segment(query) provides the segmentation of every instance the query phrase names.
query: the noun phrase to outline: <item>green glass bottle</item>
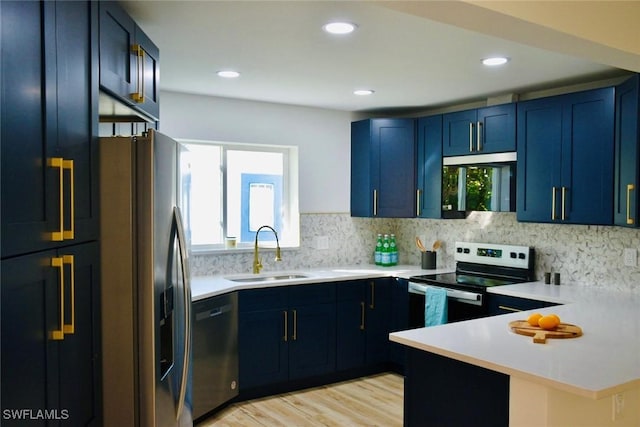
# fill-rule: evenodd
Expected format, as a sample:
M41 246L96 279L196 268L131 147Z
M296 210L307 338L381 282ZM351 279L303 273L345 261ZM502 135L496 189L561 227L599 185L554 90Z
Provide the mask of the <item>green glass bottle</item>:
M391 259L390 244L389 235L385 234L383 238L383 241L381 257L381 265L384 266L391 266Z
M377 234L377 239L374 254L374 259L375 265L382 265L382 249L383 243L382 234Z
M399 258L395 235L391 233L390 238L390 255L391 265L394 266L398 264Z

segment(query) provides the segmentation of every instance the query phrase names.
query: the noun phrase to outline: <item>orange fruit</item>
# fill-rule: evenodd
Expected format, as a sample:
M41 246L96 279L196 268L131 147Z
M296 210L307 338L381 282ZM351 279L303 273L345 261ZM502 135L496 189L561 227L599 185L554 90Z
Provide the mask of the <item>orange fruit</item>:
M548 330L555 329L560 323L559 317L555 315L547 315L543 316L539 319L538 324L542 329Z
M543 317L542 314L538 313L533 313L527 318L527 322L532 326L538 326L539 319Z
M555 317L558 321L559 324L561 321L559 316L555 314L551 313L553 314L549 314L549 316L551 316Z

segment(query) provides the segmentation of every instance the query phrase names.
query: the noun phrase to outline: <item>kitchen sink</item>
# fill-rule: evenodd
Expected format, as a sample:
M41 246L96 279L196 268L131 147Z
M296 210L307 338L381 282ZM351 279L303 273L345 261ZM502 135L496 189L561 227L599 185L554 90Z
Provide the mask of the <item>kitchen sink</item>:
M260 275L236 277L226 277L226 279L235 282L243 283L256 282L271 282L287 280L309 278L310 276L303 274L274 274L272 275Z

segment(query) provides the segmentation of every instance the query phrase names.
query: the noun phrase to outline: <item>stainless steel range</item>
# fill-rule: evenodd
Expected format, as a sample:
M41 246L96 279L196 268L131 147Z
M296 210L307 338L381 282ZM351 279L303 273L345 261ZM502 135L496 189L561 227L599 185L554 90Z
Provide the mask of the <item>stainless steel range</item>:
M486 297L488 287L525 282L534 280L534 267L535 253L533 247L495 244L463 242L455 242L455 251L456 271L451 273L431 274L410 277L409 285L409 299L410 327L424 327L425 294L428 287L438 287L447 289L448 323L487 316L488 312Z

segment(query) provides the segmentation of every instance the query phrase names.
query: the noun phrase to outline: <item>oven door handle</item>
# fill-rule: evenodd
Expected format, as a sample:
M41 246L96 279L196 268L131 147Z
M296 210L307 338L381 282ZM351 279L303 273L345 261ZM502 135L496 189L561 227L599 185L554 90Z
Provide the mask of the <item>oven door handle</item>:
M471 292L448 288L444 288L446 290L448 298L454 298L458 300L465 301L482 302L482 295L478 293ZM435 288L442 288L418 283L414 282L409 282L408 288L408 292L416 294L425 295L426 293L426 289L430 287Z

